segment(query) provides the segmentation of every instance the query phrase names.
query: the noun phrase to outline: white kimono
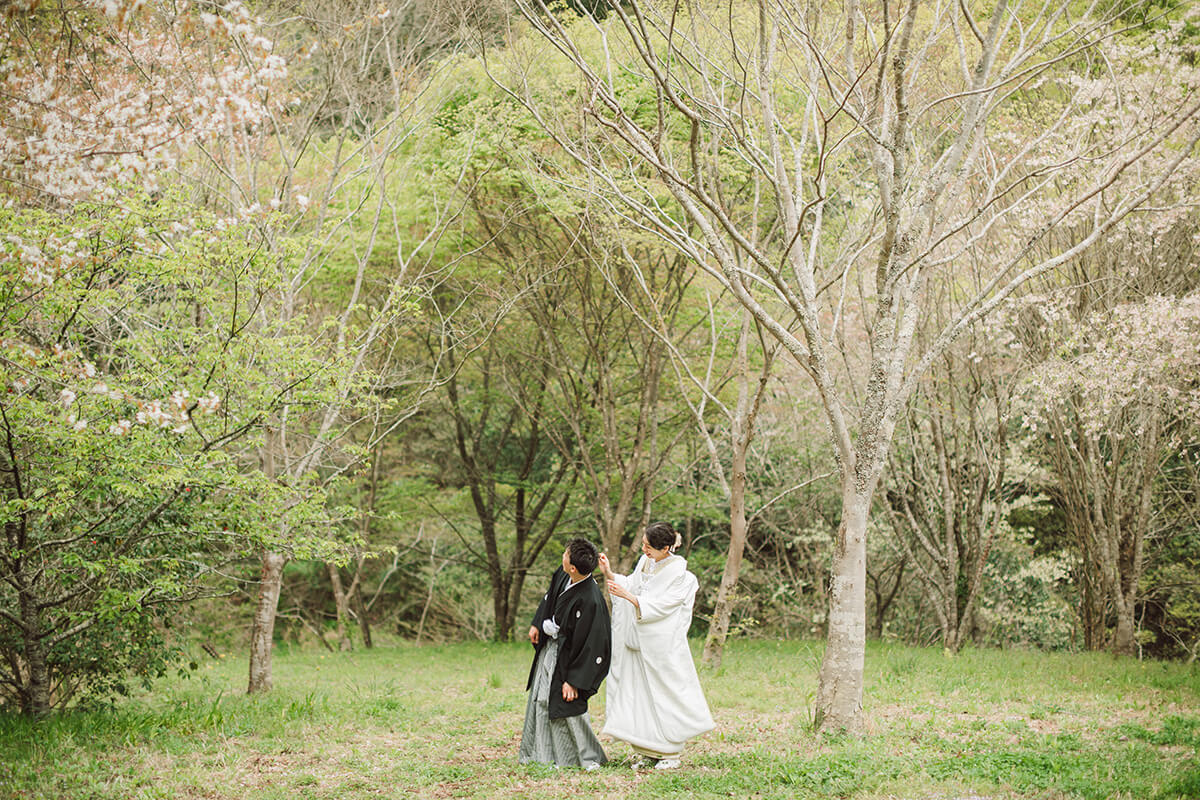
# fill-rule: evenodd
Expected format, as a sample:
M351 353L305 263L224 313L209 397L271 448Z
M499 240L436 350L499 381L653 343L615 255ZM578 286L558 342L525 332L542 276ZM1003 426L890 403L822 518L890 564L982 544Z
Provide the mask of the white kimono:
M614 575L613 580L639 598L640 614L632 603L614 596L612 606L612 652L606 699L606 721L602 733L630 743L639 752L659 759L679 755L686 741L715 727L698 678L687 641L698 580L687 570L687 560L674 554L656 563L644 554L630 576Z

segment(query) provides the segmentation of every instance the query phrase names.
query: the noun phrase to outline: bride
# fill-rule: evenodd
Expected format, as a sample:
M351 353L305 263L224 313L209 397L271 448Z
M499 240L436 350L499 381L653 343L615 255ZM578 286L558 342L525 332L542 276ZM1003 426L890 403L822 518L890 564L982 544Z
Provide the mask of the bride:
M605 553L598 560L614 600L612 612L612 658L608 681L604 734L629 743L642 758L634 766L648 766L650 761L659 769L677 768L686 741L715 727L700 685L687 640L698 581L687 569L687 561L673 552L681 540L668 523L658 522L647 526L642 541L643 555L629 576L614 573Z

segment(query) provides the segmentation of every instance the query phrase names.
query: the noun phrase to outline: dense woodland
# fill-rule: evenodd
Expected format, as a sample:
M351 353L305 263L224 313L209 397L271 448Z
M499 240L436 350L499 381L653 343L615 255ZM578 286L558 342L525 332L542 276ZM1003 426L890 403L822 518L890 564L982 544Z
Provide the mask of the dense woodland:
M1200 105L1200 8L1190 2L899 1L538 3L533 0L191 0L10 0L0 3L0 492L0 710L34 714L111 697L217 647L250 651L250 691L270 689L272 644L291 640L346 651L385 635L425 642L513 638L570 536L587 535L627 568L648 520L670 520L701 583L694 629L711 667L729 635L826 639L817 723L854 729L866 636L933 646L1110 650L1123 656L1194 661L1200 654Z

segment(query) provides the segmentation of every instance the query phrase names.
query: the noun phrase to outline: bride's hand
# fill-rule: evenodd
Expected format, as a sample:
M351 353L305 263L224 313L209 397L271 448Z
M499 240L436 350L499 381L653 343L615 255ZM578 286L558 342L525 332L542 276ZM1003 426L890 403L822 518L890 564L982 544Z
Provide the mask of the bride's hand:
M607 581L607 587L611 595L624 599L630 602L635 602L634 596L630 592L614 581Z
M612 573L611 566L608 558L606 554L602 553L599 556L599 566L603 574L611 581Z

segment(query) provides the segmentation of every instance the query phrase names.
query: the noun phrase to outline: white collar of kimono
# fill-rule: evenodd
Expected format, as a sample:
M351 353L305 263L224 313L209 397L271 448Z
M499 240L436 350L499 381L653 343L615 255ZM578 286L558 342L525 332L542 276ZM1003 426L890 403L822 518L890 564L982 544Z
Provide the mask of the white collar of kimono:
M583 576L577 581L569 581L568 585L561 592L565 592L584 582L589 576Z
M673 553L657 561L646 555L643 556L644 560L642 567L642 571L647 574L654 574L660 571L669 565L677 562L683 558Z

